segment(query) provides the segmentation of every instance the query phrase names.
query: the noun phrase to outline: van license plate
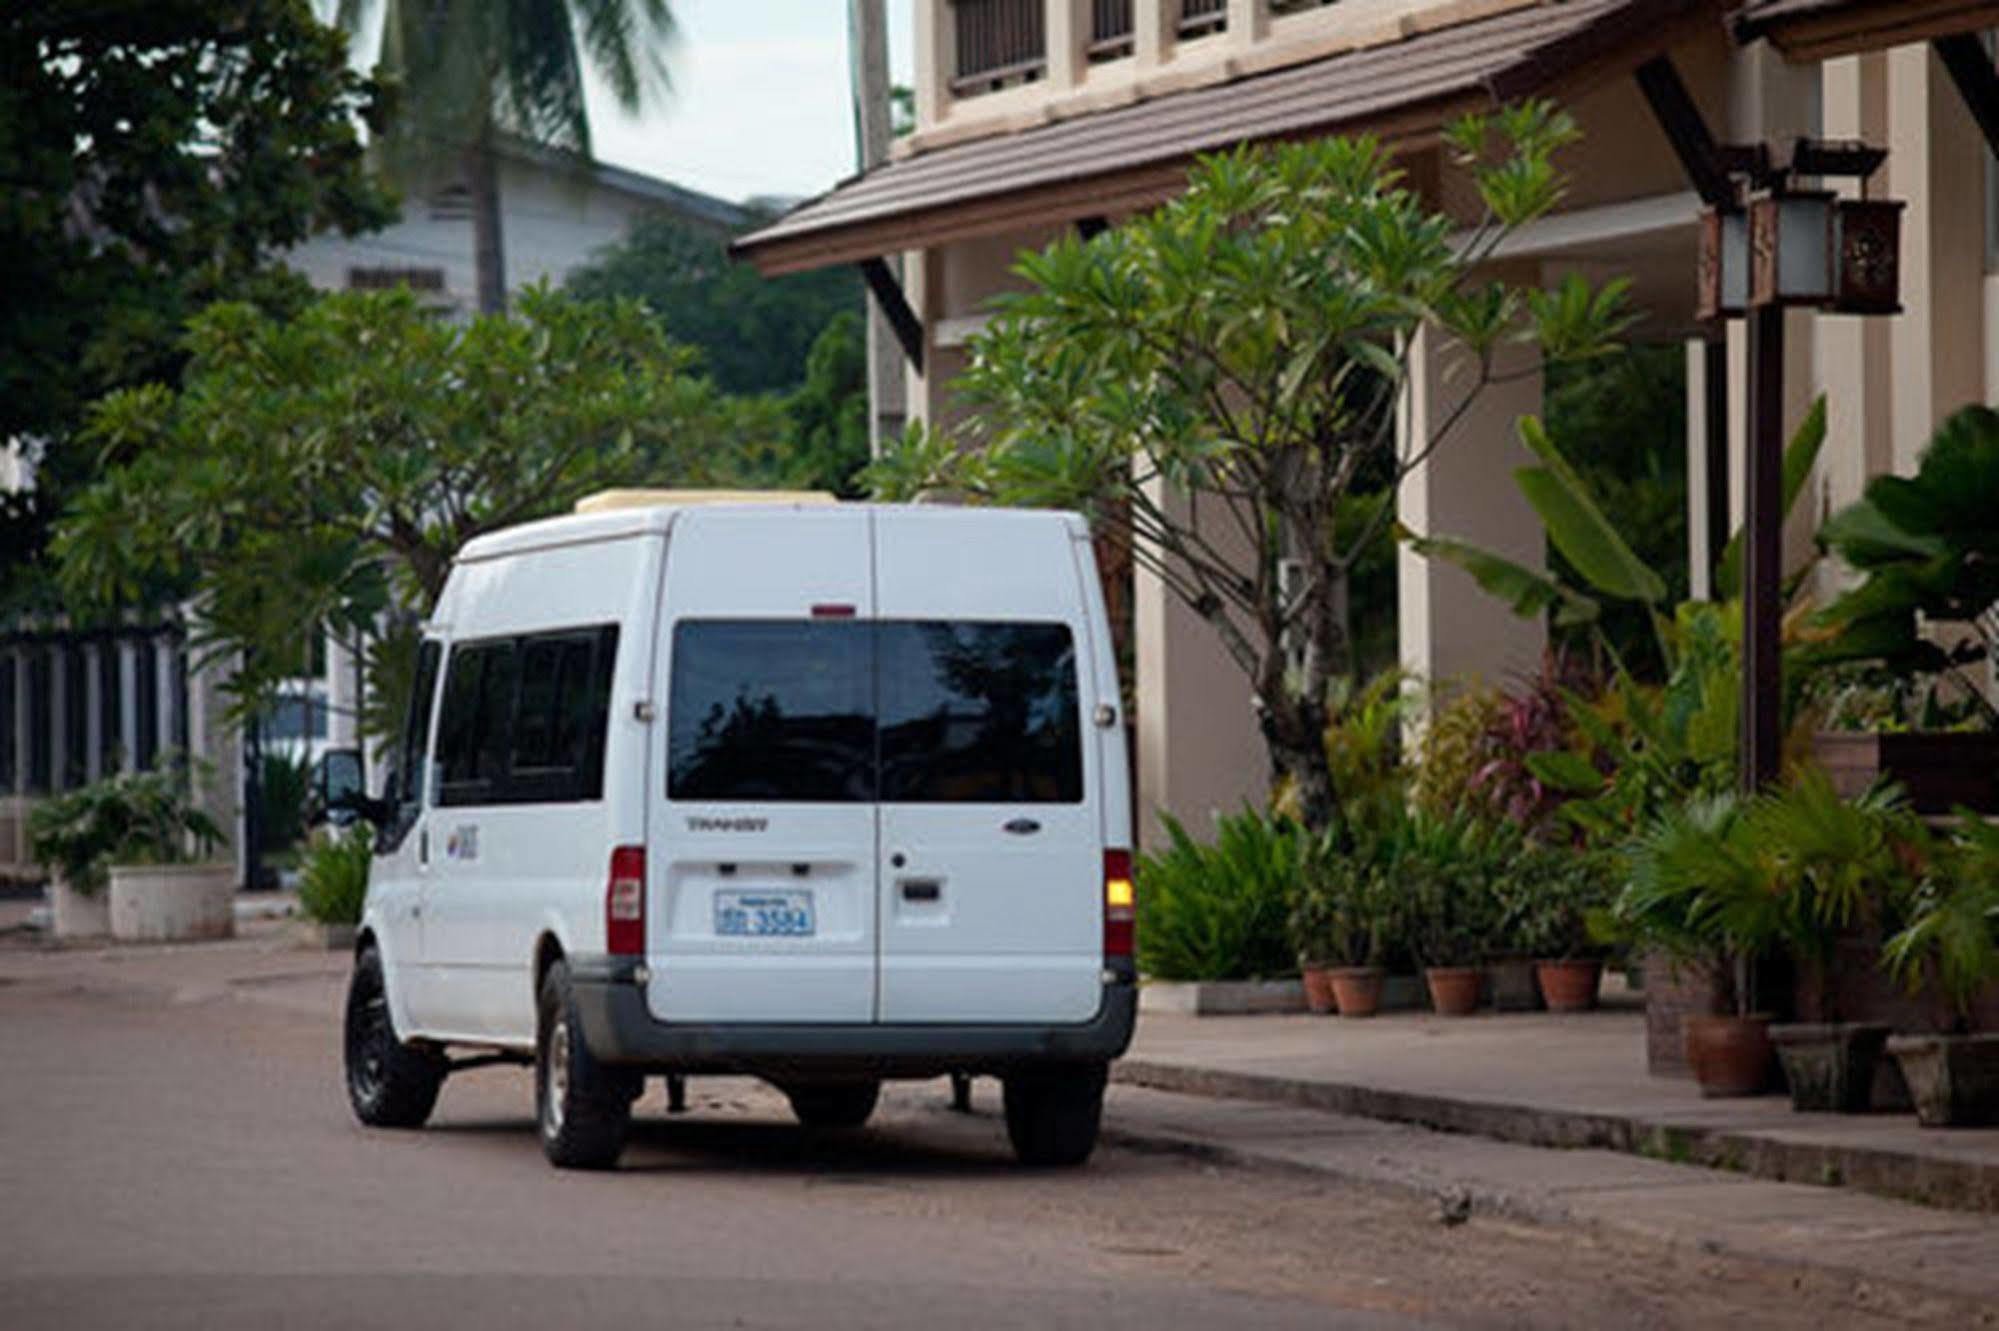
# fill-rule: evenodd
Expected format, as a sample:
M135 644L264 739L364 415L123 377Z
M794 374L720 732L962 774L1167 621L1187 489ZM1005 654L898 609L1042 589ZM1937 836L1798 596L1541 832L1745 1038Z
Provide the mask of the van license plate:
M714 899L715 933L722 936L779 937L812 936L815 926L811 892L722 891Z

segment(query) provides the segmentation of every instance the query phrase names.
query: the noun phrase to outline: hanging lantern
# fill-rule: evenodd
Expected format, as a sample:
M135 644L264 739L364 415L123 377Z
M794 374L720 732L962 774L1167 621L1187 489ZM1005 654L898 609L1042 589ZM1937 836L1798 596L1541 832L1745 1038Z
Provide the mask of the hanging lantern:
M1697 317L1705 321L1742 316L1747 308L1750 264L1747 215L1740 210L1725 212L1712 207L1702 211L1697 274Z
M1837 313L1872 315L1899 314L1899 239L1903 201L1861 199L1840 201L1835 212L1834 290L1830 308Z
M1829 304L1834 294L1836 242L1834 197L1830 192L1778 190L1760 194L1750 201L1750 299L1753 304L1819 307Z

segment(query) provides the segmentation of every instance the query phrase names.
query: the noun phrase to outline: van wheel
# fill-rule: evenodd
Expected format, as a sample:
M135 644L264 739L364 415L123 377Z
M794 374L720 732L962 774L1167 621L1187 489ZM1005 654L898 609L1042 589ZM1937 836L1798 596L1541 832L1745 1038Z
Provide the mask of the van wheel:
M536 1068L537 1115L543 1149L548 1161L561 1168L606 1169L613 1167L622 1153L630 1123L634 1084L638 1079L599 1064L583 1040L564 961L551 963L540 988Z
M361 1123L370 1127L413 1128L422 1126L432 1111L449 1068L440 1052L402 1042L395 1033L379 952L371 945L358 955L350 981L344 1020L344 1056L345 1078L352 1110Z
M1077 1166L1090 1158L1099 1133L1107 1070L1103 1063L1036 1068L1004 1077L1003 1101L1008 1134L1019 1162L1032 1166Z
M876 1107L880 1091L879 1080L847 1083L802 1084L783 1087L797 1119L805 1126L819 1128L857 1128L865 1124Z

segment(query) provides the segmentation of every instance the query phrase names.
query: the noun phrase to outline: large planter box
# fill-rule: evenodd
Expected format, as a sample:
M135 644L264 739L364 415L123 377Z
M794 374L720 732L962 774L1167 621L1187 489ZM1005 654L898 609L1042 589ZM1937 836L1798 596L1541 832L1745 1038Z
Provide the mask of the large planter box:
M1304 1012L1306 1007L1303 983L1298 979L1210 982L1147 981L1140 990L1140 1011L1200 1016L1241 1015Z
M101 889L92 895L76 891L60 878L52 878L48 887L53 935L59 939L76 940L102 938L110 935L109 896L108 889Z
M1904 786L1914 810L1925 815L1947 814L1960 805L1986 814L1999 813L1999 733L1965 733L1919 732L1892 734L1845 732L1819 732L1813 736L1814 756L1826 769L1839 793L1850 798L1862 792L1878 778L1886 777Z
M233 865L113 866L110 870L110 920L112 936L119 941L170 941L228 938L234 934L233 900L236 875Z

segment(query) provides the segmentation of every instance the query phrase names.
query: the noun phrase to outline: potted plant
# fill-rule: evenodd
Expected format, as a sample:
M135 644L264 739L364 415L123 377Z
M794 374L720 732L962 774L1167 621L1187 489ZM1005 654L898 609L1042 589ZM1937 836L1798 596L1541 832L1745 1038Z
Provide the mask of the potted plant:
M1841 936L1862 927L1879 928L1883 903L1900 893L1924 832L1895 787L1877 786L1850 800L1841 797L1827 772L1808 765L1786 789L1759 799L1749 813L1750 835L1768 862L1780 902L1782 938L1812 991L1814 1021L1773 1025L1770 1030L1796 1110L1856 1113L1871 1109L1877 1067L1890 1030L1886 1023L1843 1021L1832 973L1834 948Z
M1963 1126L1999 1124L1999 1032L1973 1033L1973 1012L1980 995L1999 978L1999 828L1966 813L1955 836L1941 846L1913 897L1908 923L1884 947L1884 962L1914 993L1930 985L1947 1010L1938 1033L1900 1035L1888 1040L1888 1049L1900 1065L1923 1126Z
M1315 849L1308 862L1307 885L1302 897L1309 902L1309 947L1323 969L1333 1006L1343 1018L1373 1016L1380 1008L1385 975L1380 964L1389 918L1384 868L1392 853L1393 837L1376 830L1350 831L1343 847L1337 838L1328 838Z
M1591 920L1611 903L1606 855L1598 850L1576 845L1546 845L1533 847L1523 856L1515 876L1521 900L1516 927L1522 948L1534 959L1534 980L1549 1011L1562 1014L1595 1008L1603 970L1603 950L1591 927Z
M1478 1007L1483 976L1481 966L1489 954L1496 909L1493 887L1495 862L1512 851L1497 844L1504 834L1465 818L1439 819L1420 816L1411 819L1410 844L1397 866L1406 907L1408 941L1423 969L1433 1008L1441 1015L1467 1016Z
M88 786L36 801L27 821L29 857L47 873L54 936L66 939L101 937L110 933L105 863L115 844L115 825L105 816L101 788Z
M1984 813L1999 812L1999 709L1973 676L1999 649L1999 523L1999 411L1973 405L1949 417L1930 440L1915 476L1877 476L1860 500L1833 516L1821 529L1820 540L1862 578L1817 617L1823 640L1809 651L1814 663L1872 662L1888 670L1893 687L1916 683L1919 696L1858 732L1825 731L1815 738L1816 753L1849 795L1886 776L1904 786L1917 813L1940 815L1960 806ZM1962 626L1949 637L1929 631L1935 623Z
M194 863L220 840L219 828L189 800L190 769L184 764L168 763L145 773L119 773L39 803L30 816L31 853L53 871L53 907L59 936L110 935L121 940L226 934L232 927L225 880L218 915L209 883L218 867Z
M1630 879L1612 908L1612 918L1621 930L1704 974L1715 1006L1709 1014L1689 1016L1684 1021L1685 1054L1704 1095L1711 1097L1754 1095L1768 1089L1774 1064L1767 1014L1754 1011L1756 961L1780 938L1780 901L1757 857L1746 812L1738 796L1697 797L1662 811L1632 846Z
M234 884L234 866L203 863L222 835L207 813L193 804L190 794L191 770L178 762L145 772L113 775L57 798L54 812L34 815L44 836L37 845L50 856L64 882L104 893L109 934L122 941L228 936L234 929L229 897Z

